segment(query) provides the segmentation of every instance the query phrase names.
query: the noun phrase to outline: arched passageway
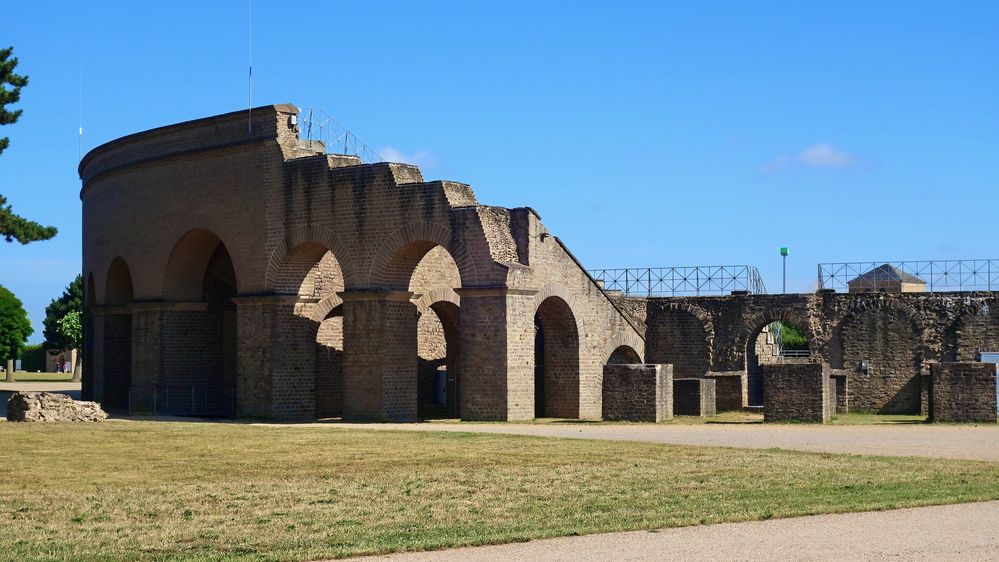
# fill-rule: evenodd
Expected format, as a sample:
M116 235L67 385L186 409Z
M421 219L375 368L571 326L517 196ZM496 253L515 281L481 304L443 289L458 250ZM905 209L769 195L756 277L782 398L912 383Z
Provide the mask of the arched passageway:
M127 263L119 257L111 261L106 278L104 302L106 306L102 309L103 337L102 407L111 412L128 412L130 405L132 358L132 319L126 306L134 300L132 279Z
M231 416L235 410L236 357L237 335L236 310L233 299L237 294L237 278L231 257L224 243L213 233L203 230L194 230L184 235L175 246L169 260L164 282L164 294L177 304L162 313L162 337L165 351L162 358L162 372L155 391L157 411L178 415L213 416Z
M580 338L576 320L570 307L565 301L555 295L545 299L538 308L535 315L535 349L534 353L535 367L535 417L577 418L579 414L580 382Z
M785 363L809 362L811 355L808 339L800 328L791 322L776 320L757 327L747 342L745 353L748 384L748 400L750 405L763 406L765 381L762 375L761 365Z

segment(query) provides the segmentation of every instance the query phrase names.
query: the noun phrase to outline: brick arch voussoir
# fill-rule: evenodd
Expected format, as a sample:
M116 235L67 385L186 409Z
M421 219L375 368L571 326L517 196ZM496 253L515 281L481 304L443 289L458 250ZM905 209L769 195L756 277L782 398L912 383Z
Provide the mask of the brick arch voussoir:
M322 245L332 252L340 267L346 285L351 285L355 278L354 268L352 262L352 257L347 246L341 242L332 230L319 225L303 225L288 231L283 241L274 249L269 257L265 280L265 287L269 290L274 290L277 283L280 270L287 255L299 246L307 242L315 242Z
M550 283L543 286L535 296L534 313L536 314L539 308L544 301L550 297L556 297L565 302L568 306L572 314L576 324L579 341L581 346L585 340L587 331L583 322L583 316L580 309L579 299L573 295L560 284L554 283Z
M705 333L706 353L706 364L709 370L712 368L714 355L712 351L714 347L715 334L715 330L711 314L704 309L691 303L679 302L669 302L663 309L684 312L693 316L699 320Z
M440 302L449 302L460 308L460 297L454 289L449 287L435 287L428 292L422 295L416 300L415 305L420 316L427 311L433 305Z
M807 339L811 349L815 351L823 344L823 340L814 331L807 317L791 309L781 308L774 310L750 315L743 320L736 342L736 349L745 350L750 341L754 337L765 327L773 322L780 321L792 324L803 332Z
M835 330L841 334L844 326L850 321L870 312L875 312L887 309L893 309L902 313L910 323L914 331L917 346L916 358L919 364L925 366L927 357L932 356L928 339L931 332L919 311L910 304L879 296L871 299L864 299L848 309L844 315L835 323Z
M390 267L393 259L399 251L414 242L427 241L443 247L447 250L456 263L463 286L474 285L478 278L474 262L464 244L454 235L450 229L440 224L425 222L413 222L398 228L381 243L375 253L368 271L367 281L374 286L389 285L398 281L391 276Z
M334 295L330 295L321 299L313 308L309 317L309 318L315 322L320 323L337 307L341 305L343 301L339 296Z
M645 354L645 342L633 332L622 332L617 334L609 340L603 355L605 363L619 347L625 346L630 347L644 362Z

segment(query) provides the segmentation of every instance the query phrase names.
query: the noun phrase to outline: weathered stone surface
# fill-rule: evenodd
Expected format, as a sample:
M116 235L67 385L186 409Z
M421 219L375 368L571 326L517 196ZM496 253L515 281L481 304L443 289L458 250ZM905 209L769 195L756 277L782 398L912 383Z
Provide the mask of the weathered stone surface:
M603 367L603 419L610 420L643 421L658 422L673 419L673 378L671 365L641 364L608 364Z
M714 379L696 378L674 379L673 383L674 401L673 411L675 415L682 415L706 417L716 414L716 383Z
M721 372L709 372L706 377L715 381L716 405L716 411L734 411L741 410L748 405L748 377L746 371L723 371Z
M816 363L806 364L779 364L763 366L764 384L764 422L780 422L793 421L823 423L829 422L830 410L834 410L835 402L829 398L829 376L823 365Z
M992 363L962 362L960 363L944 363L931 365L930 396L930 417L931 421L954 422L997 423L997 413L996 365Z
M848 396L850 410L884 413L918 413L925 410L928 396L923 381L932 362L976 361L980 352L999 349L999 291L947 293L861 294L828 293L772 295L764 294L695 297L619 298L622 306L647 322L647 362L673 364L675 376L703 376L705 371L748 371L751 390L763 363L757 339L771 322L784 321L795 325L807 337L812 356L849 375ZM750 404L755 404L755 395L751 391Z
M7 417L8 421L43 422L68 422L79 421L84 422L101 421L107 418L106 414L97 402L77 401L64 394L45 392L15 392L9 397Z

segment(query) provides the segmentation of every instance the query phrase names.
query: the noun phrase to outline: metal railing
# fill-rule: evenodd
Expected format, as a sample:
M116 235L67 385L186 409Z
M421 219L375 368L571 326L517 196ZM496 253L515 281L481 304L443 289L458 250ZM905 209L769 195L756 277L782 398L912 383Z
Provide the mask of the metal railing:
M986 291L999 290L999 259L973 259L966 260L885 261L875 262L825 263L818 264L818 288L849 292L852 284L854 292L873 292L898 290L895 285L902 282L912 285L909 290L942 291Z
M781 349L780 356L784 358L809 358L812 354L811 350L807 349Z
M150 413L154 415L205 417L223 417L230 418L235 416L235 387L231 385L176 385L134 386L129 387L129 413Z
M371 148L354 135L351 131L332 118L328 113L321 109L311 108L301 108L298 117L298 129L299 139L306 143L321 142L326 154L335 154L355 156L360 159L362 163L375 163L383 161L378 152Z
M607 290L621 292L628 296L659 296L722 295L737 291L745 291L756 294L766 294L766 288L756 267L743 265L733 266L706 266L606 269L589 270L588 273Z

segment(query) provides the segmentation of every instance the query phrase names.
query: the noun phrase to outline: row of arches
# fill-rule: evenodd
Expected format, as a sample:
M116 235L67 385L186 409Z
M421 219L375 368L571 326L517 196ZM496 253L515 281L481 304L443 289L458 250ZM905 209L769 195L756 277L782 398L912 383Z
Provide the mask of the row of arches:
M228 247L217 235L203 229L184 234L171 251L164 274L163 301L186 306L163 309L163 363L157 384L161 403L165 387L204 387L204 396L192 391L190 399L170 394L169 413L223 412L227 394L236 399L239 328L235 298L239 296L239 281ZM307 238L280 252L280 260L267 275L273 294L289 303L276 321L284 342L293 342L279 359L285 376L299 384L311 385L314 415L320 418L341 416L345 408L345 334L353 328L342 297L348 295L343 267L330 244ZM410 353L415 375L407 384L415 397L417 417L461 417L461 302L456 290L462 287L462 273L453 255L437 241L423 239L407 242L393 252L381 270L387 290L411 293L406 307L414 316L411 347L400 341L398 353ZM538 302L534 319L535 339L535 414L539 417L579 417L582 341L576 312L562 295L546 294ZM103 308L103 397L111 410L128 410L135 384L131 376L132 315L128 306L136 301L129 265L119 256L110 263L104 282ZM635 349L622 344L610 352L607 362L641 362ZM88 305L95 305L93 273L88 276Z
M699 377L711 370L745 369L749 380L749 404L761 406L763 397L762 366L768 363L822 360L834 369L843 369L850 373L850 409L883 413L920 413L925 392L921 375L927 361L976 361L978 352L999 343L999 314L985 302L962 311L944 327L925 325L918 312L906 304L888 300L865 300L854 303L833 318L823 320L827 325L821 337L815 334L807 318L791 310L780 309L740 319L735 328L726 331L720 348L714 345L714 328L709 314L695 306L672 302L650 315L648 325L648 356L651 363L674 363L674 377ZM779 352L777 329L799 334L802 342L791 351Z

